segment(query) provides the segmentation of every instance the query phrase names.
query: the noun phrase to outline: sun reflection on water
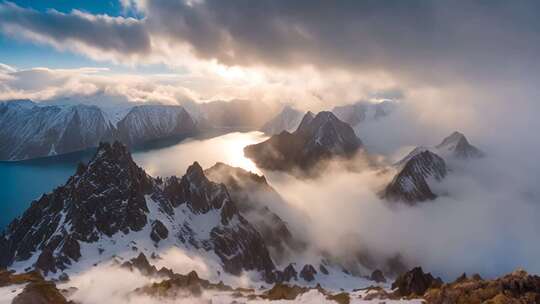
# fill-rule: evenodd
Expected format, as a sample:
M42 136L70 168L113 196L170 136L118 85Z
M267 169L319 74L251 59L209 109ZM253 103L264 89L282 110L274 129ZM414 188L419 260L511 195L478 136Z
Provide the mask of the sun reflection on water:
M235 132L212 138L203 140L189 139L172 146L156 150L144 151L134 153L134 158L137 163L147 171L151 176L169 176L173 175L182 176L186 171L187 167L195 161L199 162L204 169L211 167L217 162L222 162L232 166L239 167L252 172L261 174L261 172L252 161L244 156L243 149L245 146L263 141L267 138L262 132L253 132L243 133Z

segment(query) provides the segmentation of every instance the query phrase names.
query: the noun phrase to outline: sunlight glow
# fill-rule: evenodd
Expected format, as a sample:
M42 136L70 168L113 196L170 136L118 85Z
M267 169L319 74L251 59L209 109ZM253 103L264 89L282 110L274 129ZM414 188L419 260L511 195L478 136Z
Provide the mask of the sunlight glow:
M134 153L134 158L138 164L144 168L150 175L166 177L173 175L181 176L185 174L186 170L194 161L198 161L203 168L206 169L212 166L217 162L222 162L235 167L239 167L257 174L261 174L261 172L252 161L244 156L243 149L245 146L263 141L267 138L262 132L254 132L242 133L236 132L208 139L199 140L189 139L172 146L156 150L148 151L142 151Z

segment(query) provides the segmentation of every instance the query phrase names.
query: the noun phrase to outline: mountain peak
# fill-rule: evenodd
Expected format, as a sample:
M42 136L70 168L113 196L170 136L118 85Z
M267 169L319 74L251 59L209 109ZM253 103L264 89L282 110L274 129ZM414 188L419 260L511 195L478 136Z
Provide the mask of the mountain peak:
M445 146L451 144L457 143L461 141L465 141L467 144L468 142L464 134L457 131L454 131L454 132L445 138L443 140L437 147L441 146Z
M197 161L196 161L191 165L189 166L187 170L186 175L190 180L194 181L202 179L206 179L203 169Z
M311 111L308 111L303 117L300 124L295 132L301 132L311 123L315 116Z
M478 158L483 157L484 153L474 146L470 144L465 135L457 131L455 131L450 135L443 139L443 140L440 144L436 146L436 149L440 151L442 155L449 154L454 157L459 159Z
M415 150L418 153L412 155L402 166L399 171L390 183L385 189L382 195L385 198L392 201L402 201L408 204L413 205L417 202L435 199L437 197L432 191L428 182L432 180L439 181L443 179L447 173L447 169L445 161L436 154L428 150L419 151Z
M94 160L102 158L109 158L114 159L123 158L127 158L131 159L131 155L128 150L127 147L118 141L114 141L112 144L109 142L100 142L98 148L94 157Z
M261 143L248 146L244 149L245 155L255 160L259 167L276 170L289 170L297 167L309 171L318 161L336 156L349 157L353 155L362 145L361 141L355 134L351 126L337 118L333 113L327 111L323 111L315 115L311 112L307 112L304 116L300 125L294 133L282 132Z

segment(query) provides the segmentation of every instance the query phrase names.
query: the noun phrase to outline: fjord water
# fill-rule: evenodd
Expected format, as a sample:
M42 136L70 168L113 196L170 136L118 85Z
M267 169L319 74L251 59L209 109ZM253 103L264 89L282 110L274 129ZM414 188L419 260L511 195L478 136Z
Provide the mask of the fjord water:
M198 161L203 168L207 168L219 161L256 172L257 168L251 161L243 156L243 146L259 142L266 138L261 132L240 133L236 132L210 138L201 138L187 139L173 144L167 141L146 145L133 151L133 159L151 175L164 177L172 175L182 176L186 170L194 161ZM0 231L16 217L22 214L32 201L66 182L69 177L73 175L79 162L85 163L89 161L96 150L94 149L60 156L17 162L0 162Z

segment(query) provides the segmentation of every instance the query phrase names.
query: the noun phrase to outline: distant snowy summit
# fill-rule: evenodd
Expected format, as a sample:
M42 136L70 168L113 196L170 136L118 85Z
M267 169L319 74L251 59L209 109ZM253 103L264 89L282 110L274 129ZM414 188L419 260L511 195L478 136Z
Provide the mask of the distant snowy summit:
M284 131L259 144L247 146L244 150L245 155L253 160L259 167L274 170L290 171L295 169L310 170L320 161L334 157L349 157L355 154L362 146L362 142L355 134L352 128L346 123L338 119L333 113L327 111L323 111L315 115L310 112L305 114L298 127L293 133Z
M102 141L120 140L129 145L134 145L157 139L193 135L197 130L197 124L181 106L153 105L138 105L120 111L116 108L105 110L95 105L77 104L60 105L35 103L29 100L17 100L0 103L0 160L19 160L63 154L78 151L97 146Z
M443 139L441 143L435 147L440 154L444 156L450 156L459 159L471 159L484 157L486 154L474 146L470 144L465 135L461 133L456 131L447 137Z
M426 150L415 154L406 161L402 162L397 174L383 192L382 197L391 201L402 201L408 204L412 205L418 202L435 199L436 195L432 191L429 185L429 181L440 181L447 175L447 169L445 161L442 158L428 150Z
M454 132L435 147L430 147L418 146L402 159L395 164L397 172L392 180L381 193L382 197L390 201L400 201L408 204L413 205L419 202L436 199L437 195L432 190L430 186L434 183L439 182L446 176L449 170L447 163L449 161L463 161L477 159L485 156L484 152L469 143L465 135L459 132Z

